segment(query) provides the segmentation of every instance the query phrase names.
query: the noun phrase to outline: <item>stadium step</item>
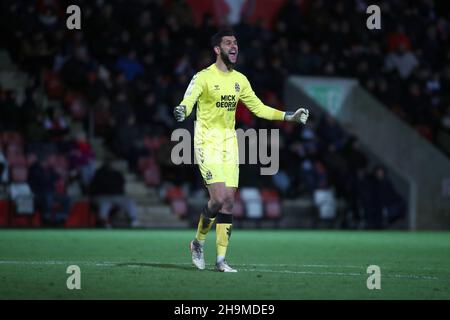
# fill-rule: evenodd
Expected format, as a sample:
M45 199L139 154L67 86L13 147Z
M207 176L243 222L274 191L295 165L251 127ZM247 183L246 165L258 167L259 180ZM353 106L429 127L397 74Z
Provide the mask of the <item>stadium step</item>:
M63 108L63 104L60 100L56 100L48 99L46 96L45 101L45 108L50 108L61 109ZM73 128L78 130L81 128L82 128L82 124L78 124L78 123L74 121L69 118L68 121L70 121L70 127L72 130L72 126L78 126L77 128Z
M0 70L5 71L17 71L17 67L15 65L12 61L9 54L6 50L0 50Z
M21 72L13 71L5 71L3 69L1 73L0 71L0 85L3 89L17 91L24 91L24 89L27 85L28 81L28 76L25 74Z
M104 159L108 157L113 158L113 154L104 146L104 140L100 137L92 137L91 139L90 137L90 142L96 156L97 160L97 166L99 166L102 164L103 160Z
M136 181L126 181L125 186L125 193L130 196L134 197L143 196L147 196L151 195L149 189L143 182L138 181L134 180Z
M70 118L66 121L69 123L69 127L72 135L74 136L79 132L84 131L84 128L83 123L79 122ZM50 103L54 106L58 105L53 102Z
M128 170L129 170L127 161L122 159L115 159L117 160L113 160L112 165L114 168L124 174L128 172Z
M92 137L90 140L90 142L93 148L103 149L104 147L104 139L96 136L97 137Z
M128 182L136 182L137 180L137 178L135 174L130 172L126 172L124 175L125 180Z
M160 196L159 196L157 191L153 188L150 188L146 186L146 193L141 195L137 194L133 195L133 197L135 200L137 202L143 205L147 205L149 203L153 204L162 202L160 200Z
M162 204L157 205L153 204L154 205L144 206L140 205L138 211L138 227L153 227L182 228L188 227L188 221L181 220L171 212L171 210L169 206Z
M134 200L138 207L137 226L142 228L153 227L167 227L171 228L184 227L188 227L187 221L182 221L172 213L170 207L161 202L156 189L148 187L135 173L130 170L127 161L122 159L118 158L109 151L105 145L103 139L95 137L91 139L91 144L97 156L96 167L100 166L105 158L109 156L113 158L112 167L119 171L124 175L125 181L125 191L126 195ZM123 224L117 226L127 226L127 217L123 217Z
M13 62L10 57L9 53L5 50L0 50L0 85L3 89L10 90L18 92L24 92L27 85L28 85L29 79L27 74L20 71Z

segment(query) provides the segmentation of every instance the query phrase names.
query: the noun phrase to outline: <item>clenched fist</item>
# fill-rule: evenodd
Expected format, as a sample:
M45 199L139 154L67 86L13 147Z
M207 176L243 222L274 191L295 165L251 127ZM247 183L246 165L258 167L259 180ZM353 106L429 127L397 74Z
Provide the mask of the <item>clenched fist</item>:
M181 105L174 107L174 116L176 120L176 121L181 122L185 120L186 116L186 106L182 105Z
M307 120L309 116L309 110L304 108L300 108L294 112L286 112L285 119L287 121L294 121L299 123L306 124Z

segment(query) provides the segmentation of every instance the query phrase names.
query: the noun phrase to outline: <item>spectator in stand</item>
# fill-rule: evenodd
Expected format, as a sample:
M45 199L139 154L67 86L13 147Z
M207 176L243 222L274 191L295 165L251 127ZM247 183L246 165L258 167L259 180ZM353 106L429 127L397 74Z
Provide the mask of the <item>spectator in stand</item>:
M328 151L333 152L341 150L345 146L346 140L346 136L344 132L337 122L335 118L330 114L326 113L319 121L317 129L317 133L318 135L324 143L324 144L328 145Z
M359 199L364 212L365 224L365 229L379 229L387 227L406 215L407 206L403 198L397 191L390 180L387 176L385 168L382 166L376 166L372 172L364 177L359 177L358 191L359 195Z
M405 79L409 78L414 69L419 66L419 62L414 53L413 53L407 49L404 43L398 43L396 51L392 52L387 55L385 63L385 67L387 71L394 71L398 73L401 79Z
M358 180L360 176L363 176L368 164L368 160L364 153L362 152L359 140L355 136L351 136L348 141L342 152L342 154L346 161L346 165L345 169L342 173L342 178L340 182L337 186L343 196L348 202L348 211L344 221L344 225L353 228L358 226L363 219L361 209L358 202L358 198L353 195L358 195Z
M328 180L327 170L323 163L318 160L315 164L316 185L313 193L313 197L314 203L318 211L318 217L320 221L319 227L324 222L326 227L332 227L334 220L336 217L337 207L336 202L335 193Z
M45 159L42 163L35 157L29 157L29 168L28 183L35 197L37 206L41 209L43 218L44 224L55 225L62 225L67 218L70 210L70 197L66 195L65 183L62 177L58 175L54 168L53 156L51 155Z
M396 28L395 32L390 33L388 37L388 48L389 52L393 52L398 49L398 45L403 45L405 49L409 51L410 50L412 49L411 42L410 38L406 35L404 26L402 24L398 24Z
M363 214L363 218L360 227L366 229L381 229L383 224L382 210L382 206L380 202L379 196L377 192L373 175L369 174L364 171L360 171L358 174L357 188L358 194L357 192L358 202L361 207Z
M111 211L116 205L128 215L131 227L137 227L137 208L135 202L125 195L125 179L122 173L112 167L111 159L107 158L100 168L98 168L91 182L90 191L99 209L99 218L104 227L108 228L112 227L110 216Z
M137 60L136 51L132 50L127 53L127 55L119 57L116 64L116 68L125 75L126 80L130 82L134 80L136 77L144 74L144 69L141 63Z
M44 120L43 126L46 131L49 138L53 141L59 141L63 140L66 136L69 130L67 122L60 109L58 108L49 108L47 111L47 115Z
M131 114L128 118L124 119L124 123L117 129L114 145L114 149L120 156L125 158L128 162L130 168L136 169L139 156L143 156L146 155L145 150L143 146L143 135L141 131L139 126L136 125L136 121L135 116Z
M449 134L450 134L450 107L449 105L446 109L444 114L441 120L441 121L440 125L443 131Z
M0 144L0 185L5 185L8 183L9 179L9 170L8 163L3 153L3 151Z
M95 172L95 155L91 145L87 140L86 135L84 131L79 131L73 143L73 147L71 151L71 160L73 168L80 173L82 186L84 190L87 190L91 180Z
M384 226L386 226L395 222L406 215L406 204L402 196L398 193L393 184L388 177L385 168L382 166L377 166L374 171L375 186L375 190L378 196L381 206L383 218Z
M1 114L0 119L0 130L16 130L20 125L20 113L21 109L17 104L14 98L14 93L11 91L3 91L0 86L0 110Z

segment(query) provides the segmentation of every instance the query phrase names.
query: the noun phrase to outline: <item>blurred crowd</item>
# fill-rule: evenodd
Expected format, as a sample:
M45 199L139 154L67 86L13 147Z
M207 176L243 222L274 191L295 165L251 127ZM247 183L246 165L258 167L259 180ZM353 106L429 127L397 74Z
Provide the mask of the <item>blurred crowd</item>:
M174 123L171 109L179 103L190 79L195 73L214 62L208 39L226 19L217 21L214 12L205 12L198 23L191 1L176 0L166 1L76 1L82 12L81 30L67 30L65 9L72 3L61 0L24 1L2 1L0 5L0 34L3 46L17 65L31 77L31 84L22 95L0 89L0 130L18 132L25 138L23 155L36 154L37 162L45 165L54 156L65 155L67 163L66 187L73 179L79 182L81 194L87 193L95 170L92 165L95 157L88 137L101 137L107 147L119 157L127 159L130 168L141 175L149 187L160 187L167 183L179 185L189 182L188 190L193 193L203 187L198 170L187 170L170 162L171 132L181 125ZM274 20L254 19L245 14L233 20L232 25L237 34L240 50L237 69L247 75L256 94L268 105L283 109L283 83L290 74L326 76L356 77L365 88L427 139L438 146L448 143L445 139L450 132L450 50L449 43L450 21L447 12L442 12L432 0L409 1L397 0L380 2L382 17L382 29L369 31L366 27L366 0L309 1L297 1L285 0L274 14ZM280 163L281 169L276 176L255 180L256 166L243 165L240 182L242 186L259 184L276 188L283 197L290 198L314 194L317 190L332 190L333 197L345 199L351 206L352 223L358 223L364 215L371 215L364 220L373 227L380 227L382 216L394 220L406 212L404 201L393 187L383 167L370 168L356 137L347 132L330 116L311 117L311 121L304 127L278 122L270 122L253 117L241 104L237 111L237 126L243 128L280 128L282 146ZM44 109L38 104L37 89L43 87L49 99L62 102L60 106ZM70 132L69 123L78 123L82 129L75 134ZM192 130L192 118L181 126ZM32 152L49 149L46 153ZM3 154L8 153L4 143Z

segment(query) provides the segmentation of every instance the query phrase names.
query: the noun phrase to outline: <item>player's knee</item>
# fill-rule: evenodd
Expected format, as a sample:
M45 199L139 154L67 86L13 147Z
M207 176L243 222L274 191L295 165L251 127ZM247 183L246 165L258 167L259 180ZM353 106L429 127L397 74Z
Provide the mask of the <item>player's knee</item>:
M233 198L227 197L224 200L223 207L222 205L222 210L226 212L232 212L233 206L234 206L234 202Z
M221 196L216 196L212 198L211 197L210 203L210 207L211 211L216 212L217 212L222 209L222 208L224 204L225 200L224 200L225 198Z

